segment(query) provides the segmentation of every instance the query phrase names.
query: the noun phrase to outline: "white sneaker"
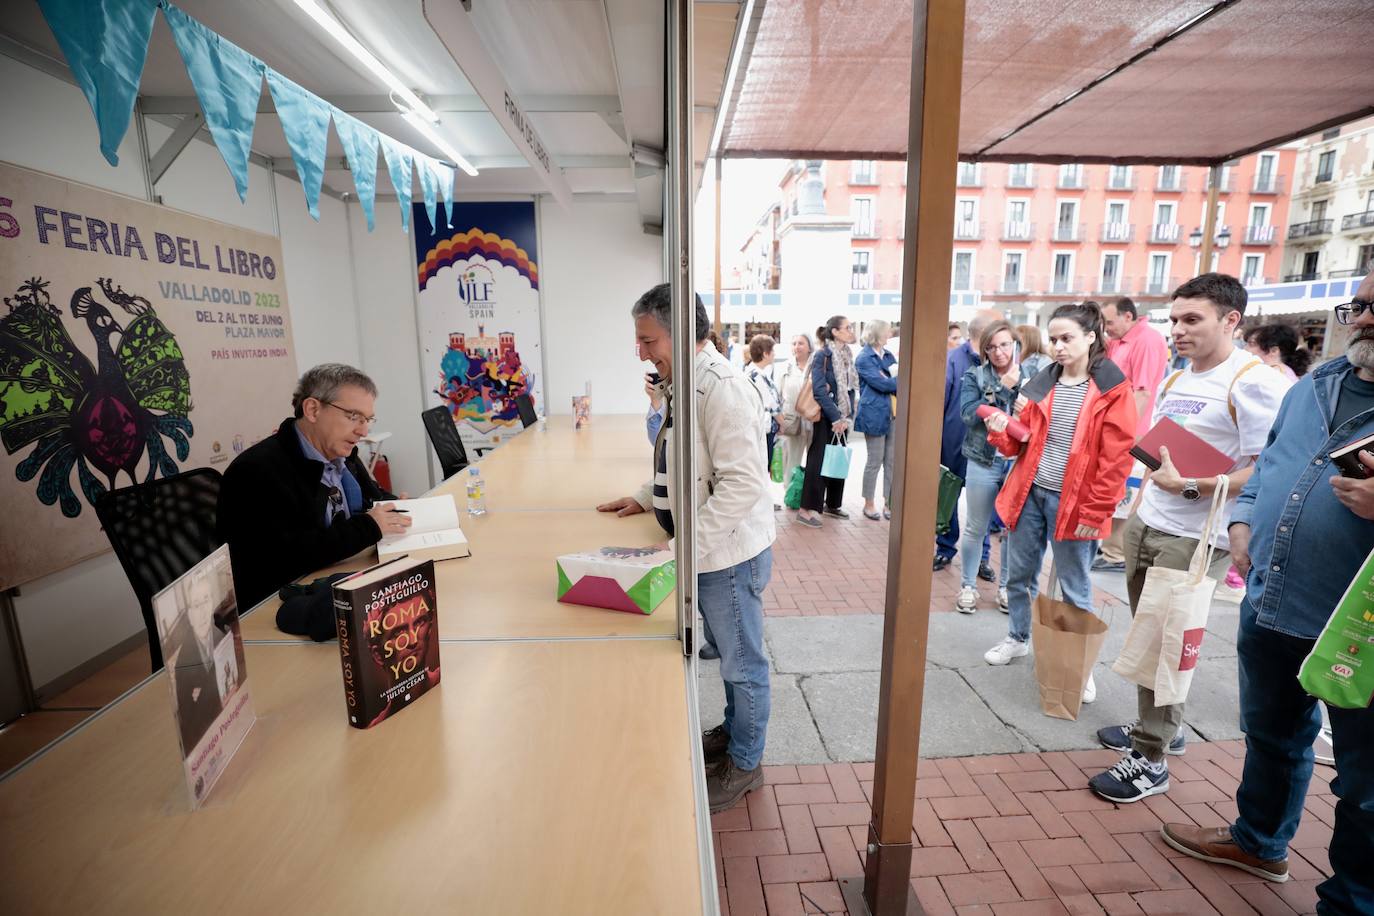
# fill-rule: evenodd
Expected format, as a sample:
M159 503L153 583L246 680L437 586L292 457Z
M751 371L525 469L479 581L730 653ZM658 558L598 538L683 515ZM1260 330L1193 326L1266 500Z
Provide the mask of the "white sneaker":
M999 609L1004 613L1009 613L1009 597L1007 588L1003 587L998 589L998 596L997 600Z
M984 658L989 665L1000 666L1007 665L1011 660L1029 655L1029 643L1015 640L1010 637L1007 637L985 653Z
M960 592L956 600L956 609L959 613L966 614L971 614L975 613L978 597L978 593L976 589L972 587L963 587Z
M1082 704L1091 704L1097 699L1097 690L1093 675L1091 671L1083 690L1082 699Z

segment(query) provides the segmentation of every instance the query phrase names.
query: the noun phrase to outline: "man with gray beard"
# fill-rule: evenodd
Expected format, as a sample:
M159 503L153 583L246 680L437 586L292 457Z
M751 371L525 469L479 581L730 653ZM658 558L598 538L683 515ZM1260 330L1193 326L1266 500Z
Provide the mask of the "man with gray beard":
M1374 272L1365 277L1352 301L1336 307L1336 320L1355 329L1345 354L1302 378L1287 394L1255 468L1238 501L1229 528L1232 557L1248 584L1241 608L1238 641L1241 726L1246 735L1246 758L1236 800L1239 814L1233 824L1219 828L1166 823L1162 836L1170 846L1196 859L1236 867L1274 882L1288 880L1288 845L1298 829L1313 768L1313 743L1323 722L1317 702L1296 680L1300 667L1374 545L1374 480L1342 477L1330 462L1330 452L1374 433ZM1328 854L1333 875L1317 887L1319 914L1374 914L1374 719L1374 708L1346 709L1329 706L1337 778L1330 785L1338 799ZM1358 459L1374 474L1374 451L1362 449ZM1374 645L1351 648L1368 652L1374 665Z

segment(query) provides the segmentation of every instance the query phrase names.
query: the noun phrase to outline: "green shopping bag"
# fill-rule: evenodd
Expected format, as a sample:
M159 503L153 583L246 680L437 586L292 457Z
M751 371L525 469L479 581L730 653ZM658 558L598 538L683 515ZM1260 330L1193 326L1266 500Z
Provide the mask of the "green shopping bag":
M797 466L792 469L792 474L784 496L784 505L789 509L795 510L800 508L801 494L803 488L805 472L801 466Z
M953 473L941 464L937 503L936 534L946 534L950 528L950 521L957 504L964 483L963 479Z
M770 467L770 475L773 482L780 483L783 481L783 448L780 446L775 446L772 456Z
M1374 656L1374 552L1371 552L1345 593L1300 669L1298 680L1306 692L1337 708L1366 709L1374 700L1374 664L1369 663Z

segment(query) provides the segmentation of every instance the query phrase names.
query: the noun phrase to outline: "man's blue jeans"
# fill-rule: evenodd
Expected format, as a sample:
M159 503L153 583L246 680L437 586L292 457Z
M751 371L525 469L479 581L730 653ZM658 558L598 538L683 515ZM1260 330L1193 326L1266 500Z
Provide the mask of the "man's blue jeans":
M1010 537L1009 575L1007 585L1009 600L1009 637L1025 643L1030 637L1032 603L1036 595L1047 543L1051 548L1064 601L1084 610L1095 612L1092 599L1091 563L1096 550L1096 541L1062 541L1054 539L1060 493L1038 486L1032 486Z
M958 505L956 504L951 515L949 528L945 533L936 535L936 555L952 560L956 556L961 540ZM985 564L990 556L990 535L986 534L983 539L982 560Z
M720 671L724 684L725 697L724 726L730 737L728 752L740 770L752 770L760 764L764 748L771 704L769 665L763 646L763 594L771 576L772 554L770 546L753 558L731 568L697 575L698 598L706 639L716 647L720 655Z
M1006 475L1008 461L998 458L990 468L969 460L964 490L969 515L960 540L960 561L962 565L962 587L974 587L979 564L972 561L972 554L978 550L979 540L983 540L982 562L986 564L989 553L987 542L991 522L995 513L995 501ZM1003 537L1000 555L999 585L1005 587L1008 579L1008 539Z
M1315 643L1257 625L1255 611L1246 601L1241 606L1238 645L1241 727L1246 736L1246 757L1237 799L1239 815L1230 831L1239 848L1266 861L1287 857L1288 845L1298 829L1313 768L1313 744L1322 722L1317 700L1304 691L1297 680L1298 670ZM1330 785L1338 800L1329 856L1334 876L1318 886L1318 914L1374 914L1374 708L1355 710L1328 707L1338 776Z

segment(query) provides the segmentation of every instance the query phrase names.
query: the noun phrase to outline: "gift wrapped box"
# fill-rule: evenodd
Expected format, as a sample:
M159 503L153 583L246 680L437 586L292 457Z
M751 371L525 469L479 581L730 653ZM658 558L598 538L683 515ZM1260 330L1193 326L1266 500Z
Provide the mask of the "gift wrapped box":
M595 551L558 556L558 600L562 602L649 615L675 587L675 563L673 550L650 547L603 547Z

